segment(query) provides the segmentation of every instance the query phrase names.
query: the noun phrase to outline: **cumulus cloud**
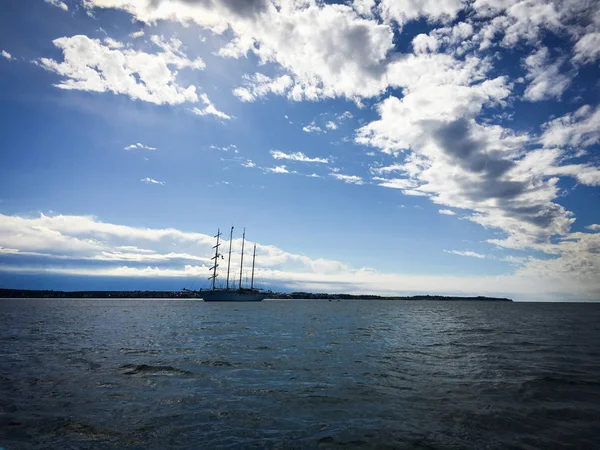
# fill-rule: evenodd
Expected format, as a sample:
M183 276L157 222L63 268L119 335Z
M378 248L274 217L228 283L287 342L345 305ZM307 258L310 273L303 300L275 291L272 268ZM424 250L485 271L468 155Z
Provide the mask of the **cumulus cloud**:
M271 150L270 153L274 159L282 159L294 161L314 163L327 163L330 161L326 158L320 158L316 157L312 158L308 156L301 152L286 153L276 150Z
M529 43L536 43L544 29L558 31L562 28L561 15L554 3L541 0L475 0L472 6L477 15L484 18L495 17L489 25L495 28L494 32L503 35L502 46L512 46L523 40Z
M10 60L14 59L10 53L5 50L2 50L0 53L1 56L6 59L10 61Z
M559 71L564 61L562 58L551 59L547 47L542 47L526 58L524 63L528 72L526 77L530 82L525 91L524 98L531 101L535 101L546 100L555 97L560 97L570 83L570 78Z
M398 24L402 25L408 21L424 17L432 21L451 21L466 4L466 0L423 0L419 1L409 0L382 0L377 7L384 20L397 22Z
M600 57L600 25L598 30L585 35L575 44L575 54L572 59L577 62L591 63Z
M422 33L413 38L412 43L413 49L415 54L418 54L437 51L439 44L438 40L433 36Z
M42 215L34 218L0 215L0 256L26 259L34 255L43 265L29 266L25 263L15 265L0 263L0 271L8 273L49 273L63 275L166 278L177 277L195 280L206 277L215 239L211 235L181 231L176 229L141 228L102 222L95 218L86 216ZM548 295L563 294L574 300L596 299L600 291L600 280L598 280L600 233L575 233L552 245L561 257L539 260L531 257L509 275L470 277L386 273L367 268L354 268L336 260L292 254L274 246L257 243L256 279L302 290L319 290L370 293L428 292L455 293L471 292L516 294L518 299L546 299ZM447 251L456 255L479 258L485 256L474 252ZM238 253L241 249L241 239L237 238L232 241L233 252ZM236 258L232 259L235 274L240 270ZM86 265L85 261L95 261L102 264ZM174 252L174 247L182 249Z
M396 62L395 71L403 64L406 69L398 72L396 83L404 88L404 97L389 96L376 106L381 118L359 128L355 139L357 143L374 147L400 160L392 165L374 170L380 174L396 172L402 175L379 183L384 186L401 189L404 194L428 196L437 204L455 208L462 208L473 211L469 219L488 228L499 228L508 235L505 240L493 240L496 245L519 248L531 248L557 235L567 235L574 219L571 213L554 201L559 195L558 176L573 176L582 184L598 185L598 168L590 164L564 164L569 155L559 149L531 149L536 143L536 137L477 120L485 108L506 106L513 86L506 77L489 78L490 62L470 55L461 61L449 55L421 53ZM582 144L589 145L598 139L596 112L588 106L575 113L556 120L546 125L541 141L548 145ZM559 90L546 86L529 93L535 99L562 92L564 85ZM545 67L547 54L536 53L536 61L529 60L531 67ZM434 61L437 69L430 66Z
M394 161L386 166L370 168L375 183L403 194L426 196L441 208L463 208L467 219L502 233L502 238L489 240L493 245L555 253L556 259L528 264L530 275L554 264L586 264L578 259L567 241L556 248L548 244L570 237L583 252L593 249L591 237L569 233L575 215L558 203L564 192L559 178L570 177L582 185L600 185L599 169L590 147L600 142L600 108L589 104L545 123L539 136L535 134L536 126L511 129L499 118L511 116L506 110L516 104L519 86L524 86L523 99L533 101L566 99L571 82L583 65L595 63L599 56L600 19L595 2L576 0L482 0L464 1L360 0L335 4L311 0L201 1L177 0L84 0L86 8L121 8L148 25L160 20L191 22L232 39L216 53L223 58L257 57L262 72L244 76L232 93L243 102L256 101L270 95L282 95L293 101L347 98L362 107L364 99L373 98L377 118L361 125L354 142L385 153L378 159ZM134 88L147 94L153 103L204 102L193 112L226 120L231 117L215 108L205 95L197 94L194 86L180 86L176 80L176 69L202 69L202 61L189 61L180 42L152 35L151 41L159 53L141 53L159 67L162 81L150 89L131 61L139 52L117 41L63 38L64 63L38 63L63 75L62 85L94 85L97 92L110 91L132 96ZM410 20L425 19L432 30L412 38L412 53L394 53L394 35ZM530 53L516 69L521 71L518 80L501 62L506 49L518 46ZM304 131L320 133L338 128L343 115L328 114L304 127ZM560 51L542 46L541 39L548 30L566 44ZM364 184L362 177L332 171L331 176L349 183ZM300 152L288 154L281 152L278 159L296 161L313 159ZM113 61L133 80L127 85L125 76L113 77ZM290 174L285 165L263 170ZM498 46L486 56L485 50Z
M156 148L147 146L138 142L124 147L124 150L134 150L138 149L152 151L158 150Z
M336 114L336 119L340 122L346 120L351 119L354 117L352 113L350 111L346 111L342 113L337 115Z
M309 133L320 133L324 131L320 128L320 127L316 125L314 121L309 124L303 127L303 131Z
M271 78L261 73L257 73L252 76L248 75L244 75L244 86L233 89L233 94L239 98L242 102L251 102L259 98L261 98L271 93L278 95L284 94L288 88L292 86L293 82L291 77L287 75L280 76L275 78Z
M247 86L237 89L234 93L247 102L261 95L261 90L282 92L294 100L336 97L357 98L376 95L384 90L387 83L384 76L387 54L393 47L393 32L390 26L363 18L350 6L342 4L325 4L311 0L307 1L286 0L277 3L269 1L253 2L194 2L175 0L161 2L158 8L153 0L143 0L132 2L121 0L85 0L88 8L123 8L140 20L149 24L161 19L185 22L192 21L217 33L230 29L234 39L218 52L222 57L239 58L251 52L257 56L262 63L275 62L288 73L289 77L279 79L277 85L263 77L247 79ZM257 5L252 14L240 13L250 4Z
M60 8L64 10L64 11L68 11L69 8L68 7L63 1L57 0L44 0L45 2L49 4Z
M591 146L600 142L600 105L594 108L589 105L584 105L573 113L568 113L543 125L544 131L541 137L541 141L545 147L575 147L586 148Z
M128 96L133 99L159 104L178 104L186 102L198 102L198 97L195 86L191 85L185 87L178 84L176 80L177 72L171 68L182 69L186 68L199 70L204 68L204 62L199 58L190 61L181 50L181 43L175 39L168 42L156 37L152 40L164 51L156 53L147 53L130 49L123 49L112 40L107 43L81 35L70 37L64 37L53 40L54 45L63 51L63 61L59 62L49 58L41 58L38 62L41 67L59 74L63 79L56 87L67 90L80 90L92 92L111 92Z
M396 87L397 59L394 54L394 29L412 20L423 18L432 24L443 25L430 33L417 36L413 42L414 53L435 52L444 46L453 46L448 52L460 54L477 47L481 50L489 48L498 37L504 47L511 47L521 42L535 46L546 29L576 40L575 57L579 62L590 62L597 57L595 45L600 28L593 2L576 0L549 1L545 0L428 0L424 1L404 0L357 0L349 4L332 4L311 0L260 0L249 2L226 1L152 0L84 0L87 8L121 8L149 25L159 20L171 20L186 23L193 22L216 33L232 32L232 40L217 52L222 57L241 58L253 53L263 65L275 62L279 73L275 78L265 74L247 75L243 85L233 91L242 101L253 101L270 93L285 95L294 101L341 97L350 99L360 104L361 99L379 95L389 87ZM466 17L462 22L453 23L462 11Z

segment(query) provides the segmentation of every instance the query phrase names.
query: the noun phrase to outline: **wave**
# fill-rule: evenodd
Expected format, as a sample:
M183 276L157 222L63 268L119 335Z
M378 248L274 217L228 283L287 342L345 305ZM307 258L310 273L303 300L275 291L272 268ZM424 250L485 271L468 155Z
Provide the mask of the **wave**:
M157 355L161 353L161 351L159 350L139 349L129 348L121 348L119 352L130 355Z
M131 364L127 364L120 367L122 369L127 369L124 373L126 375L164 375L168 376L187 375L194 375L194 373L184 370L180 369L170 366L156 366L144 364L137 365Z
M551 385L559 385L582 386L596 386L600 387L600 381L582 379L570 378L562 376L557 376L547 375L523 382L521 386L522 388L526 388Z

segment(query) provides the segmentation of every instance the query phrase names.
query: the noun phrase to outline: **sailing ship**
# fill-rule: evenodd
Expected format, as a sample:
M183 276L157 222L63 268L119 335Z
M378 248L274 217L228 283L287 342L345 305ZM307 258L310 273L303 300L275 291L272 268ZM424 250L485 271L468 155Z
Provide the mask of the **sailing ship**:
M221 234L219 229L216 237L216 244L213 248L215 249L215 255L210 259L215 261L213 266L209 268L211 275L208 279L212 281L212 288L207 290L200 290L198 293L203 300L208 302L217 301L242 302L243 301L261 301L268 295L254 288L254 274L256 254L256 244L254 244L251 281L250 288L244 287L242 285L243 266L245 241L245 227L243 233L241 257L239 283L237 288L230 287L230 272L233 234L234 227L232 226L230 232L229 249L226 284L226 288L217 288L216 283L217 277L219 276L217 271L219 258L223 259L223 255L219 251Z

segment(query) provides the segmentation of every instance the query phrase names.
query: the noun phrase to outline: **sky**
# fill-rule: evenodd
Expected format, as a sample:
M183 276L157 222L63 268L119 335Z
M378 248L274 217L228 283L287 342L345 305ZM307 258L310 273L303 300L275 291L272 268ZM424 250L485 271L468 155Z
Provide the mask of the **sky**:
M221 230L226 255L233 225L232 280L238 278L242 231L246 228L246 250L257 244L255 284L265 289L382 294L500 295L523 301L600 301L600 11L595 0L358 0L342 2L294 0L4 0L0 17L0 287L43 289L195 289L207 287L215 233ZM250 257L246 255L243 282L250 278ZM226 259L221 261L219 281L224 282Z

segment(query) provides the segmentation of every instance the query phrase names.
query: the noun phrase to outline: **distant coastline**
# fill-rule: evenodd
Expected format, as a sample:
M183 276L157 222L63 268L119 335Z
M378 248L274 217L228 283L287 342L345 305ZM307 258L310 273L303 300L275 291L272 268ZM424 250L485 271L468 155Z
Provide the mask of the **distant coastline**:
M38 290L6 289L0 288L0 298L103 298L144 299L187 299L202 298L191 291L72 291ZM447 301L495 301L512 302L512 299L484 296L473 296L469 297L459 296L426 295L404 296L393 296L361 295L295 292L287 293L269 292L266 298L271 299L305 299L328 300L424 300Z

